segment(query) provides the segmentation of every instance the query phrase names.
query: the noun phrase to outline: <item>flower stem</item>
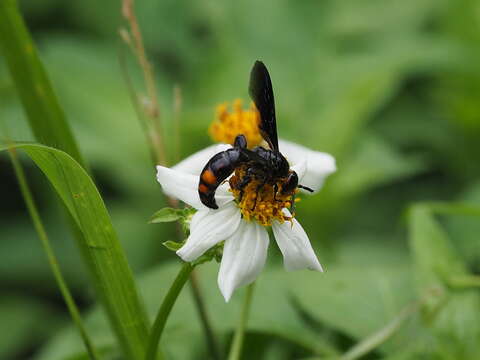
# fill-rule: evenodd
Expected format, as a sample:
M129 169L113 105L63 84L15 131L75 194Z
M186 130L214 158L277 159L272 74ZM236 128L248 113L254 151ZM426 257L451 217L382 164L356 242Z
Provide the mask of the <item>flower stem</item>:
M190 283L194 300L196 305L197 310L199 314L203 328L205 336L210 352L212 359L216 360L220 360L219 348L208 316L203 298L201 294L200 288L198 283L198 279L196 271L192 271L190 278Z
M228 360L238 360L240 359L243 343L245 330L249 314L252 298L253 297L254 283L251 283L247 288L240 316L240 321L239 321L229 353Z
M155 360L160 339L173 306L179 294L186 282L189 278L190 274L194 268L191 264L186 262L183 265L181 269L170 288L163 301L156 317L149 336L145 360Z

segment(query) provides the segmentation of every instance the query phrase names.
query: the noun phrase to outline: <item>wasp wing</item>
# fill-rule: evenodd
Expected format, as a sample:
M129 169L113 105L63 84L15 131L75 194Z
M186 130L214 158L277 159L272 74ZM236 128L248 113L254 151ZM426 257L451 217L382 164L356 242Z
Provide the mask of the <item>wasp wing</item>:
M254 65L251 71L249 89L249 93L256 106L260 113L261 120L259 125L260 131L263 137L267 142L272 150L278 150L278 139L277 135L276 122L274 98L271 80L267 69L263 62L257 60Z

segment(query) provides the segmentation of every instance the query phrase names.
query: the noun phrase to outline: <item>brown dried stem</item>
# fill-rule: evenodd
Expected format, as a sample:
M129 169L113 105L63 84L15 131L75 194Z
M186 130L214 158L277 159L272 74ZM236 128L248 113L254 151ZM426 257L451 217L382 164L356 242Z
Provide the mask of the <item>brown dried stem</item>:
M160 107L158 101L158 97L153 70L152 66L148 60L146 54L143 40L134 9L134 0L123 0L122 7L122 13L130 28L130 33L125 29L120 29L120 36L132 50L142 70L144 80L147 93L146 97L135 96L137 102L147 118L148 136L155 154L156 162L162 165L166 165L166 158L164 144L162 137L162 129L160 113Z

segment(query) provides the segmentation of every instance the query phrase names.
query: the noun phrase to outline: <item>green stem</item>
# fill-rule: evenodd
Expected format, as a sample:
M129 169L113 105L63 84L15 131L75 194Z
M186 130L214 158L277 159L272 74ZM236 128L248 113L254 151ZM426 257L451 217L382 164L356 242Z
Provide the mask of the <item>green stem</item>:
M55 255L42 222L29 187L23 170L14 149L10 149L9 153L20 187L22 194L36 231L40 239L45 252L52 272L72 318L77 327L85 346L90 359L95 360L99 360L100 357L86 331L78 309L61 272L58 261Z
M244 337L245 330L250 310L253 294L254 286L254 282L247 287L247 288L240 316L240 320L238 324L230 350L228 360L239 360L241 355Z
M181 269L170 288L163 301L157 315L149 336L145 360L155 360L157 357L157 352L160 339L173 306L179 294L186 282L189 278L190 274L194 268L190 263L184 263Z
M220 356L218 344L215 337L214 332L209 319L205 305L198 282L196 271L192 271L190 278L190 283L192 291L193 298L198 312L200 317L206 339L211 355L214 360L220 360Z

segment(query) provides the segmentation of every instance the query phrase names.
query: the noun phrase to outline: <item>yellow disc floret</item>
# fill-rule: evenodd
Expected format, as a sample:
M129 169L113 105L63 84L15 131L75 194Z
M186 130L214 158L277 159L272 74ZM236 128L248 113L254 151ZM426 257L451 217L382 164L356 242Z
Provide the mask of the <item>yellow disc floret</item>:
M274 219L281 223L292 220L295 214L290 217L284 215L282 211L285 208L290 208L294 198L295 190L288 194L281 194L282 182L277 183L278 190L275 195L274 185L268 184L261 185L260 180L255 179L249 182L243 189L239 189L239 185L246 174L246 165L236 169L234 174L229 180L231 191L235 198L244 220L250 221L253 220L264 226L271 226Z
M233 102L233 111L229 111L228 102L217 106L215 121L209 126L209 134L215 142L227 143L233 145L236 136L242 134L246 137L247 141L248 147L252 148L260 144L263 140L258 127L260 120L260 115L253 102L249 109L243 109L241 100L239 98Z

